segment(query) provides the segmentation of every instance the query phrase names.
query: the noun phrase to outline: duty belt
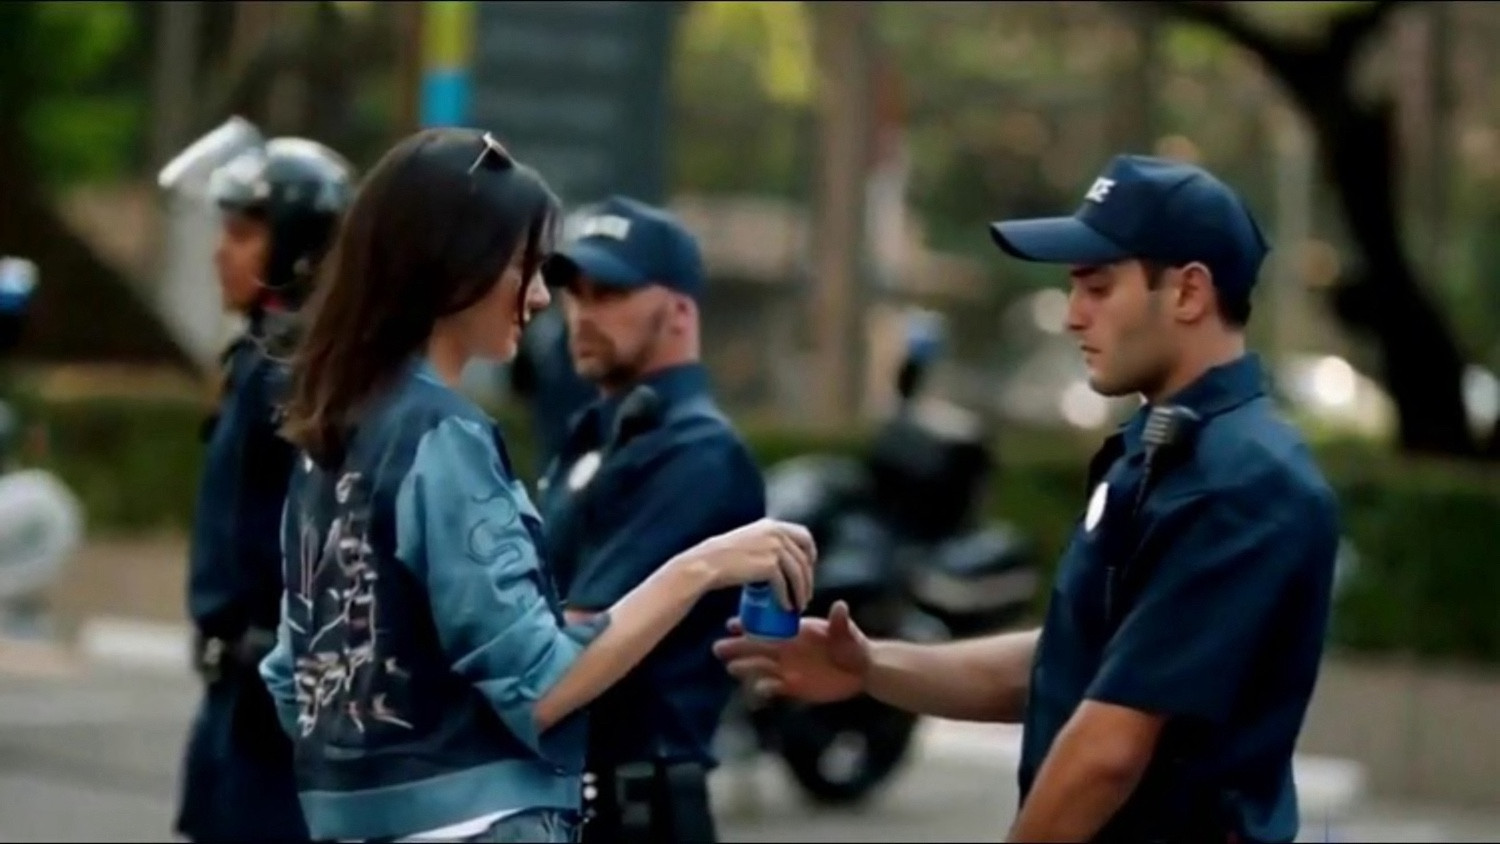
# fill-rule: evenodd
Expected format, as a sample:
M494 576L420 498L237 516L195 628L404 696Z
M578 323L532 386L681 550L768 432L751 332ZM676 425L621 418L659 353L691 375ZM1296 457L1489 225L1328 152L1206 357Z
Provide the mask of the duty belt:
M703 810L707 812L706 768L695 762L644 761L590 770L583 775L583 823L600 822L616 827L630 840L649 838L655 823L672 822L670 802L691 796L703 801ZM686 840L697 840L702 836L689 834ZM667 811L666 817L655 817L657 812ZM600 817L607 812L612 818Z

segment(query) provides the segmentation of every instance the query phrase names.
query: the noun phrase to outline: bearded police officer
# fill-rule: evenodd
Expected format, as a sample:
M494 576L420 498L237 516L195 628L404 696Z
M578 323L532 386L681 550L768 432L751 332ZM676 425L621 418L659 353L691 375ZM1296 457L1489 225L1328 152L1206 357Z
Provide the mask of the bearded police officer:
M177 831L195 841L291 841L308 839L293 780L291 749L258 671L258 663L274 643L281 594L279 524L295 450L277 434L285 358L295 338L296 310L310 291L313 276L352 194L351 169L341 156L320 144L300 138L278 138L253 146L214 171L206 187L223 218L215 261L226 308L245 317L248 326L223 355L223 385L218 410L205 426L206 452L191 543L187 602L196 631L195 664L205 683L205 696L188 738Z
M1085 511L1062 558L1043 629L939 646L867 641L839 606L825 620L806 620L798 638L783 646L734 637L716 648L735 674L756 678L761 689L813 700L838 699L861 691L910 710L951 718L1024 723L1019 814L1010 835L1016 841L1293 841L1299 828L1291 759L1318 671L1328 619L1337 539L1336 502L1297 431L1276 417L1259 359L1244 349L1250 294L1267 247L1245 204L1229 187L1199 167L1141 156L1120 156L1094 182L1075 216L993 225L993 239L1009 256L1070 266L1069 328L1077 338L1095 390L1110 397L1139 393L1146 403L1092 460Z
M711 536L765 516L764 485L750 453L711 396L708 375L699 360L699 305L706 280L697 241L672 214L631 199L614 197L577 213L570 221L569 241L547 265L547 281L561 290L572 359L578 373L598 386L600 398L578 414L540 487L551 562L570 617L577 619L607 608L674 555ZM720 593L705 598L642 664L591 708L588 789L591 816L584 827L584 841L710 842L716 839L705 779L714 762L711 742L734 685L710 650L736 608L736 594Z

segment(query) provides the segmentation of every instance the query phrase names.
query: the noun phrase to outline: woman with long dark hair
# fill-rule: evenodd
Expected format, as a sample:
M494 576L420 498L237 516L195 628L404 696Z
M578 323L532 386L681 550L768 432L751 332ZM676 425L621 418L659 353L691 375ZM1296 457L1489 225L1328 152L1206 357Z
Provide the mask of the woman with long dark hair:
M312 836L320 839L522 841L575 841L586 728L581 710L646 655L707 591L769 580L790 607L806 604L816 549L800 526L763 519L675 556L609 611L585 624L567 625L538 552L541 523L510 465L502 436L491 420L453 388L471 358L509 359L529 316L550 301L539 275L558 217L558 202L537 173L514 160L490 135L471 130L427 130L402 141L370 171L342 228L296 359L284 433L303 450L291 482L283 522L285 601L278 645L261 668L295 743L300 796Z

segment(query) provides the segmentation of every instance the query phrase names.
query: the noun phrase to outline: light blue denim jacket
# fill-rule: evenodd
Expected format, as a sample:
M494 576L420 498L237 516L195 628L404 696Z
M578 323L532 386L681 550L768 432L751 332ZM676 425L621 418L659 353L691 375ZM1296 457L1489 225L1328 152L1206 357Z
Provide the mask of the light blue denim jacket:
M511 468L499 431L483 412L419 365L362 419L338 468L325 469L302 457L294 471L282 524L285 588L279 642L261 669L295 744L299 790L311 834L320 839L399 837L504 810L579 807L586 725L581 713L539 734L533 714L535 704L566 672L607 620L605 615L586 625L564 625L555 588L539 557L541 520Z

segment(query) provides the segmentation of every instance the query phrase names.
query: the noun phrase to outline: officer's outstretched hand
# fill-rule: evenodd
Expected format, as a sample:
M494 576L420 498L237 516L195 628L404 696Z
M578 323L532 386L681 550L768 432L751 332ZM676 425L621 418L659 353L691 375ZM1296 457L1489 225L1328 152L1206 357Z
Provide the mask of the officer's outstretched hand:
M738 619L731 620L729 626L732 637L715 642L714 653L725 662L731 674L750 685L757 694L764 696L783 696L816 703L844 700L862 692L870 669L870 642L850 617L848 605L840 600L833 605L827 619L802 619L798 636L791 640L777 641L745 637Z
M812 597L813 569L817 556L817 549L810 532L801 525L769 518L765 518L706 540L680 555L704 562L712 574L715 589L754 583L770 583L785 609L801 612Z

